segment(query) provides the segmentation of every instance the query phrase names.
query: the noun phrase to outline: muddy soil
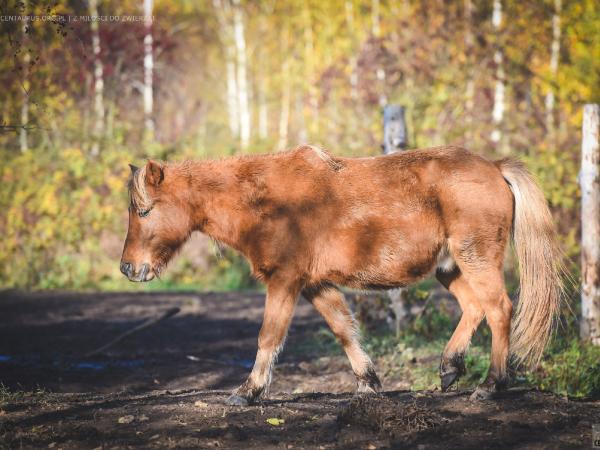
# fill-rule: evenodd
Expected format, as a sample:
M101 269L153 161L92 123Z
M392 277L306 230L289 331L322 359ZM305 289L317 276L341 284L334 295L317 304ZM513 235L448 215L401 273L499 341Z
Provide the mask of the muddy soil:
M0 392L0 448L253 448L480 448L592 448L592 424L600 424L600 402L578 402L528 389L510 389L499 400L471 403L468 392L459 391L443 394L437 391L412 392L396 390L402 380L382 379L386 392L377 397L353 397L354 380L345 358L315 344L314 336L325 325L307 302L301 302L274 376L270 397L259 405L245 408L225 406L224 399L247 376L253 361L263 305L262 295L251 293L210 294L62 293L26 293L7 291L0 294L0 381L4 387ZM182 309L177 315L132 335L97 356L84 356L126 331L176 306Z

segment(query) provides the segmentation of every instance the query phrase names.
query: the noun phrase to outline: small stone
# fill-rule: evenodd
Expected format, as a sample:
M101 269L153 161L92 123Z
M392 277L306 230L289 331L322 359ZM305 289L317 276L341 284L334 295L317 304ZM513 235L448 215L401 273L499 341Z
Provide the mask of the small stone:
M134 416L132 415L127 415L119 418L118 421L119 424L129 424L133 422L134 420Z

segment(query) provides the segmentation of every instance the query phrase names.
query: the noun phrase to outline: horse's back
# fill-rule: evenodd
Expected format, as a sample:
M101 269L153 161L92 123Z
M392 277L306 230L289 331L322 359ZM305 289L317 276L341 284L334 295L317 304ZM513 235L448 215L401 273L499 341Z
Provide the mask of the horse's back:
M403 285L414 281L432 270L451 239L455 238L460 241L472 239L477 242L485 244L491 239L506 241L512 218L512 198L507 185L495 164L460 148L452 147L441 147L370 158L342 158L336 159L342 168L331 176L335 200L335 214L327 214L327 220L320 223L314 240L318 268L329 268L338 283L362 287Z

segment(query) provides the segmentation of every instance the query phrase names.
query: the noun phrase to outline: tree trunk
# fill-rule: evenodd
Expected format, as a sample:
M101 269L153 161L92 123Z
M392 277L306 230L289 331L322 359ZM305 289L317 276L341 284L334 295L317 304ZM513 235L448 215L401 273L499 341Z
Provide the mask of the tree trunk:
M145 31L144 44L144 85L143 92L145 125L146 137L150 139L154 138L155 125L153 118L153 72L154 68L152 28L153 20L153 0L144 0Z
M234 0L234 32L236 52L237 74L238 99L240 123L240 145L242 150L246 150L249 147L251 126L250 120L249 101L249 94L248 90L247 73L246 40L245 42L243 12L239 0Z
M350 97L355 103L358 99L358 63L356 55L357 48L356 47L356 33L354 21L354 7L353 0L346 0L345 4L346 22L347 27L351 44L351 53L349 58L350 72L349 78L350 90Z
M467 79L465 85L465 116L466 130L465 137L468 142L472 139L472 133L471 129L473 125L474 95L475 90L474 69L474 56L473 58L474 46L473 26L472 22L474 6L472 0L464 0L464 16L465 36L464 38L465 52L467 60L466 68L467 72Z
M379 105L383 108L387 104L386 85L386 75L385 68L381 66L377 66L375 71L378 84L379 88ZM380 17L380 4L379 0L372 0L371 18L372 24L372 34L375 38L379 38L381 36Z
M268 86L267 71L265 69L267 53L261 46L260 51L261 64L257 64L258 91L257 95L258 107L258 135L261 140L267 139L268 135L268 111L267 98ZM259 19L259 28L261 36L266 36L267 30L267 25L263 15Z
M496 66L496 70L493 108L492 117L494 128L491 134L491 140L496 143L502 142L502 124L504 116L505 102L505 83L504 60L503 50L500 37L502 22L502 4L501 0L494 0L493 9L492 24L495 32L496 46L494 53L494 62Z
M267 79L266 75L259 66L258 70L259 72L258 100L258 132L259 138L265 140L268 136L268 109L266 96L267 94Z
M93 142L91 150L91 154L95 156L99 154L100 147L99 142L102 136L104 125L104 103L103 99L104 91L103 66L101 58L101 46L99 32L99 22L93 19L90 24L91 28L94 66L94 114L93 137ZM89 0L89 11L91 16L98 17L98 4L97 0Z
M220 0L213 0L213 5L220 29L222 31L221 40L224 48L226 72L227 94L227 100L228 122L232 138L238 139L240 135L240 119L238 99L238 88L236 76L236 66L235 62L236 56L236 50L233 35L233 28L230 22L230 11L229 4Z
M302 93L298 93L300 99L302 103L304 125L305 129L308 121L308 128L313 136L319 133L319 106L317 82L316 77L317 71L316 67L315 46L312 19L310 10L306 1L303 8L304 36L304 51L305 55L304 76L304 89L308 96L309 109L304 107L305 100L300 97ZM304 138L307 139L308 135Z
M582 217L582 316L580 333L582 338L590 341L595 345L600 345L600 175L599 171L600 157L599 130L600 126L600 104L589 104L584 106L581 172L579 176L582 195Z
M282 70L282 92L281 109L279 121L279 138L277 148L280 152L286 149L288 144L289 120L290 111L291 89L291 85L289 63L288 59L286 58L283 63Z
M560 53L561 26L560 25L561 18L562 0L554 0L554 12L552 20L552 39L550 65L550 73L552 82L555 82L558 69ZM555 131L554 114L554 106L555 102L554 87L552 84L545 98L546 114L546 127L549 135L553 136Z
M21 151L24 152L28 151L28 135L27 128L29 120L29 68L31 56L27 45L29 41L28 36L29 18L27 10L27 1L24 2L25 18L22 25L22 48L24 53L23 58L23 79L22 94L21 117L21 126L19 138Z

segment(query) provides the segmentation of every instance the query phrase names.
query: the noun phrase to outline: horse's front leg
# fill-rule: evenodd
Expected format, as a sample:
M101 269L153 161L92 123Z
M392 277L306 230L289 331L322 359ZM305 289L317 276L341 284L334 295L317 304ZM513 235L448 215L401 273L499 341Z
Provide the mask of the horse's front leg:
M231 405L248 405L260 398L268 389L271 379L271 371L279 352L282 348L295 308L299 294L300 288L297 283L279 283L271 282L268 286L262 327L259 334L257 355L253 369L247 380L228 398L227 403Z

